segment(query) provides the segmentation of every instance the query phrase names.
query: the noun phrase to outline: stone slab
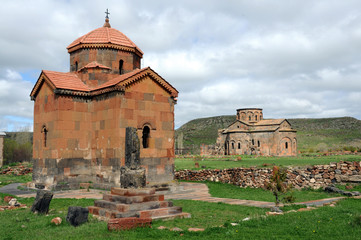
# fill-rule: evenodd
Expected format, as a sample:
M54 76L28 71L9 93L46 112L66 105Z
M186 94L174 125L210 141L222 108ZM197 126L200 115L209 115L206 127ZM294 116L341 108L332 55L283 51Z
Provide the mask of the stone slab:
M143 218L130 217L126 218L110 219L108 222L108 229L109 231L118 230L126 230L133 229L139 227L151 227L152 219L150 218Z
M155 188L150 188L134 189L116 188L111 188L111 194L122 196L131 196L148 195L154 195L155 193Z

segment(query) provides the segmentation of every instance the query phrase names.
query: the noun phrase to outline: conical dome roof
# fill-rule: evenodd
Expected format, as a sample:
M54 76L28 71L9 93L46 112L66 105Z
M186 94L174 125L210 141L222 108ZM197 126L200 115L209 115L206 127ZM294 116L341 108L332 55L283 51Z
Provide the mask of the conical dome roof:
M137 53L142 58L143 53L139 47L129 39L126 35L119 31L115 29L110 27L110 25L107 20L103 27L98 28L80 37L71 43L67 48L69 53L70 53L81 48L111 48L123 50Z

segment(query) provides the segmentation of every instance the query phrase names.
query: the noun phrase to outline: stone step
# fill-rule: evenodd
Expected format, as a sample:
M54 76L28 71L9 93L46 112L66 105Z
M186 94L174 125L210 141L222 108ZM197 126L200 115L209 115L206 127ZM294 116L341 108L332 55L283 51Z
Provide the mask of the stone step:
M127 204L138 203L154 201L164 201L164 195L158 194L148 195L130 196L123 196L111 194L104 194L103 196L103 200L114 202L124 203Z
M132 196L149 195L154 195L155 193L155 188L148 188L136 189L132 189L118 188L115 187L111 188L111 194L115 195L124 196Z
M189 213L185 213L181 212L183 213L170 214L168 215L158 216L152 217L152 220L173 220L179 218L191 218L191 214Z
M120 213L120 212L115 211L102 208L93 206L89 206L91 207L88 207L89 213L93 214L93 215L101 217L107 219L119 218L130 217L137 217L139 216L138 211L132 211Z
M175 207L162 208L147 210L139 211L139 218L151 218L163 216L180 213L182 212L182 208L177 206Z
M173 203L168 201L154 201L138 203L129 204L125 204L103 200L95 200L94 203L95 207L106 208L104 209L120 212L138 211L143 210L153 209L170 207L173 206Z

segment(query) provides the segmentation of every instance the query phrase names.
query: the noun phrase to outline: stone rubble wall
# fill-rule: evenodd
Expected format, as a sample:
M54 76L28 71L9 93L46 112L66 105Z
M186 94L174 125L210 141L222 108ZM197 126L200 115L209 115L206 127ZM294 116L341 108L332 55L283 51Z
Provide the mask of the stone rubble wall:
M296 189L309 188L317 189L323 187L333 184L342 183L361 183L361 162L355 162L341 161L337 163L331 163L328 165L315 165L311 167L287 167L287 183L291 183ZM270 177L272 174L272 169L266 168L258 168L253 167L249 168L236 168L220 170L215 169L194 171L190 170L181 170L175 172L175 179L179 180L198 181L208 181L219 182L237 185L241 187L262 188L268 182Z

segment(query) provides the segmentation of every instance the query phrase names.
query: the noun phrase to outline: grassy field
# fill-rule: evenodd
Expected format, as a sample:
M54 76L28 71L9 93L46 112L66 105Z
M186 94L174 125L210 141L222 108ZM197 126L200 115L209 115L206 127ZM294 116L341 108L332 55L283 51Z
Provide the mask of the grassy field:
M251 207L183 200L173 202L178 206L182 206L184 211L192 214L192 219L181 219L163 222L158 220L152 224L152 228L148 228L117 232L108 232L106 224L89 217L89 222L75 228L68 224L65 219L68 206L84 206L93 205L93 200L85 199L80 200L72 199L53 199L50 206L50 211L48 215L33 215L29 209L25 209L0 212L1 229L0 234L0 239L129 239L247 239L359 239L361 235L361 224L360 220L361 208L360 200L354 199L341 200L335 207L324 207L311 211L290 213L280 216L265 216L266 209ZM168 228L177 227L185 230L181 232L172 232L168 230L157 230L160 225ZM63 223L58 226L50 224L51 219L58 216L63 219ZM206 228L204 232L187 232L188 227ZM18 200L31 206L33 199L23 199ZM250 221L241 221L247 217L251 217ZM233 226L229 223L238 223L239 225Z
M271 191L264 190L260 188L241 188L237 186L229 184L218 183L212 182L206 182L209 189L210 194L214 197L227 198L262 201L273 202L275 201L275 197L273 195ZM320 199L336 197L342 196L339 194L332 194L324 192L322 189L316 190L306 189L308 190L293 190L292 194L295 198L295 202L302 202Z
M302 152L324 152L330 150L335 150L353 146L361 150L361 121L351 117L341 117L339 118L303 119L288 119L293 128L297 130L298 149ZM236 115L229 115L227 116L219 116L192 120L182 126L176 130L176 136L183 135L183 147L190 153L199 154L200 146L202 144L215 144L219 129L227 128L230 124L236 120Z
M17 182L18 183L25 183L31 181L32 181L32 174L22 175L23 176L7 175L1 175L0 173L0 187L13 183Z
M140 228L133 230L117 232L108 232L106 223L95 219L90 216L88 222L78 227L74 227L65 222L68 206L94 206L94 199L52 199L48 215L39 215L31 213L30 208L35 198L17 198L22 203L30 207L26 209L0 211L0 239L328 239L360 239L361 233L361 200L349 198L342 200L333 207L323 207L307 212L296 212L278 216L266 216L265 214L268 209L189 200L174 200L174 205L182 207L184 212L192 213L192 219L180 219L169 221L154 221L151 228ZM236 157L221 160L213 158L198 162L199 164L217 168L221 168L253 166L262 166L262 164L297 165L324 164L341 160L354 161L361 161L360 156L313 156L294 158L274 158L243 156L241 161L233 161ZM213 197L255 200L274 202L274 197L271 192L260 189L253 189L249 188L243 189L233 185L210 182L206 182ZM329 194L319 190L303 190L292 192L297 202L340 196L336 194ZM5 183L30 181L31 174L23 176L0 175L0 181ZM195 167L193 157L184 159L176 159L176 169ZM160 226L164 226L169 229L175 226L184 230L180 232L156 229ZM62 225L56 226L50 223L54 217L61 217L63 221ZM205 232L188 232L187 228L205 228ZM0 193L0 205L6 205L2 200L5 195ZM352 191L361 191L361 185L356 185ZM248 221L241 221L246 218L252 218ZM236 223L239 225L233 226L229 223ZM290 206L285 209L297 208ZM338 186L344 189L346 186Z
M243 167L271 167L272 165L283 166L303 166L323 164L328 164L331 162L339 162L340 160L347 161L361 161L361 155L351 155L329 156L324 156L316 154L303 155L296 157L265 157L259 156L259 157L244 155L245 156L235 156L219 158L217 157L191 157L175 158L175 166L176 170L188 169L189 170L197 170L202 169L202 165L207 169L221 169ZM195 159L199 164L199 168L195 168ZM243 160L237 161L237 157L239 157ZM266 166L262 165L266 164Z

